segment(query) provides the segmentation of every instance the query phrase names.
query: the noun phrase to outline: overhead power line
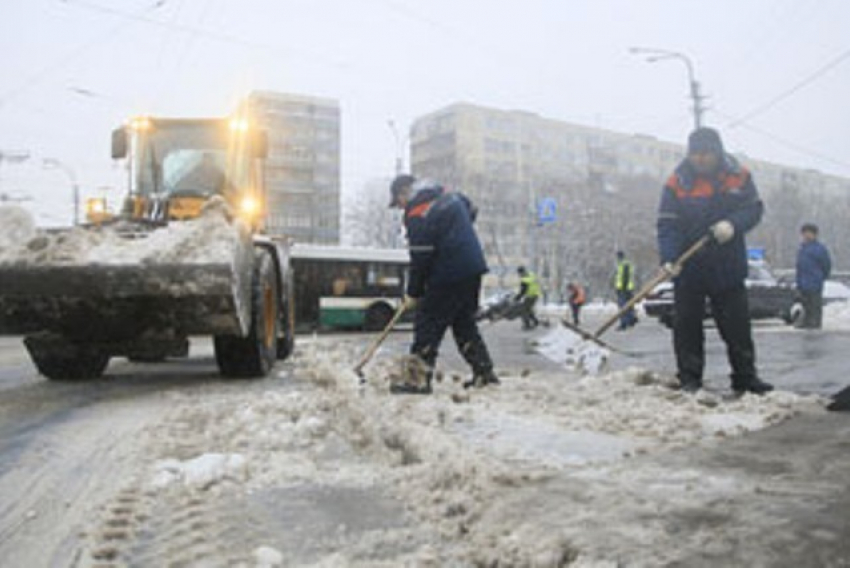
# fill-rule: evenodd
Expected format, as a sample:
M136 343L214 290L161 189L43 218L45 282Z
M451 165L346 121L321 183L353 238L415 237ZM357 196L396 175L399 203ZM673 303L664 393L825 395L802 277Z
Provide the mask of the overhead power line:
M56 60L38 69L29 75L17 85L5 91L0 94L0 108L17 96L25 92L42 81L54 72L67 69L69 63L103 42L114 38L123 29L133 24L133 20L126 20L92 37L87 41L79 45ZM147 13L161 7L164 2L159 1L142 9L139 14Z
M218 41L271 52L286 53L290 55L294 53L310 57L312 61L316 61L333 68L338 69L344 68L346 64L331 59L322 55L302 49L288 46L284 48L279 46L251 40L237 35L214 30L201 26L172 21L167 21L142 14L131 13L83 0L75 0L70 5L93 11L116 16L124 19L137 21L189 34L195 36L204 37Z
M850 49L847 49L824 65L791 87L762 104L746 113L742 116L732 121L729 125L732 128L739 126L759 115L769 110L815 81L827 73L834 68L850 58Z
M780 145L806 156L824 161L846 168L850 168L850 162L845 161L823 153L819 151L786 139L762 128L744 123L738 125L747 130L762 136ZM715 108L713 108L715 113L728 120L734 120L734 117Z

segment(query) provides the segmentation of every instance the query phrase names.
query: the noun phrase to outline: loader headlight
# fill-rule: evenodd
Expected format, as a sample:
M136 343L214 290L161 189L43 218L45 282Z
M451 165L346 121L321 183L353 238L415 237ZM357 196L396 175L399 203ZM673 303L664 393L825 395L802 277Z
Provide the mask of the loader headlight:
M231 119L229 124L231 130L239 132L244 132L248 130L248 122L246 119L238 118Z
M240 203L240 212L243 216L252 218L257 216L260 213L261 207L260 201L253 196L244 196Z
M88 216L99 216L105 214L107 211L107 204L105 198L89 198L86 203L86 212Z
M152 126L151 120L147 117L136 117L130 120L129 125L131 129L138 132L150 130Z

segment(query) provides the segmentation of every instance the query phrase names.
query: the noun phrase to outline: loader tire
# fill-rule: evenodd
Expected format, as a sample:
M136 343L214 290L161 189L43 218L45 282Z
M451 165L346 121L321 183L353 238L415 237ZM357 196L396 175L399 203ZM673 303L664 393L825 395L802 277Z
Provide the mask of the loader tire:
M248 336L223 335L214 337L215 356L221 374L227 377L242 378L264 377L269 373L277 358L277 340L279 333L280 319L279 315L280 305L279 289L274 262L270 254L262 250L258 250L255 255L255 267L252 285L252 302L250 331Z
M110 359L109 355L92 346L75 343L57 336L43 337L34 336L25 338L24 342L32 360L40 374L52 381L79 381L98 378L102 376Z

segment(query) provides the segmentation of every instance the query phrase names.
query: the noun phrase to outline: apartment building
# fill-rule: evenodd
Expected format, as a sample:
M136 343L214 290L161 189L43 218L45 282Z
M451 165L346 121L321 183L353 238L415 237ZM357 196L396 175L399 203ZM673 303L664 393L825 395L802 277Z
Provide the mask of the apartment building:
M299 242L337 244L340 240L340 108L337 100L268 91L257 91L251 93L244 102L244 107L268 133L269 149L265 173L268 198L268 225L270 232L289 235Z

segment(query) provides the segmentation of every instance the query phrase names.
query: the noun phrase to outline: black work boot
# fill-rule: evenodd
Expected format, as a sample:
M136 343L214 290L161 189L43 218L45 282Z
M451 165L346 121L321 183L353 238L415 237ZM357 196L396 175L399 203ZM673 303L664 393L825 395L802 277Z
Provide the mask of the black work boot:
M477 388L482 388L488 385L499 385L500 381L493 371L490 368L489 370L477 372L474 373L472 379L464 383L463 386L466 389L474 387Z
M754 377L746 381L733 381L732 387L734 392L737 394L753 393L752 394L762 395L774 390L774 386L769 383L763 381L755 377Z
M390 393L395 394L414 394L427 395L432 394L432 388L430 382L423 385L419 385L408 383L395 383L390 385Z
M702 380L691 377L685 377L679 376L680 384L680 388L681 392L688 394L693 394L699 391L702 387Z

